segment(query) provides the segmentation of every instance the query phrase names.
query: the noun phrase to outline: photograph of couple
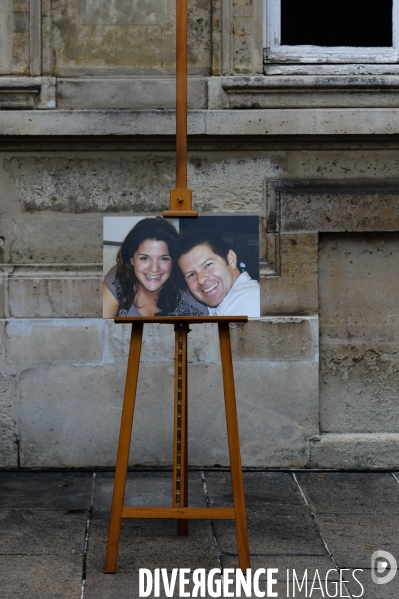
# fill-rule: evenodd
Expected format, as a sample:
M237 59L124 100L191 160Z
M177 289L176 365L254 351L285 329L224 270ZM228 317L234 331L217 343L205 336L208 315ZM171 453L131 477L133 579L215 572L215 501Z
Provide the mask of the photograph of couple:
M192 219L166 219L159 217L104 217L104 255L103 318L112 318L119 316L237 316L260 317L259 258L259 220L257 216L203 217Z

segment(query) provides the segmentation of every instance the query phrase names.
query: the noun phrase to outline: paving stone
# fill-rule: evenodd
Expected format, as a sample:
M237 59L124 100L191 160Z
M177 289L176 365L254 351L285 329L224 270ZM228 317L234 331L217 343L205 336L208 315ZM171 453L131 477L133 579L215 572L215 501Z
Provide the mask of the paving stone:
M281 581L286 580L287 576L287 570L289 570L289 579L292 580L292 570L295 569L298 574L301 574L306 568L313 573L316 568L321 575L325 576L328 571L335 568L334 563L331 557L326 555L320 555L316 556L308 555L294 555L251 555L251 569L254 570L261 568L274 568L278 569L278 573L276 574L276 578ZM221 555L221 563L223 568L238 568L238 556L234 555ZM266 577L264 574L262 578Z
M370 513L399 514L399 485L391 473L298 473L297 477L313 511L317 513L352 513L359 514Z
M189 521L189 536L177 536L177 522L169 520L123 520L119 550L117 572L123 572L127 573L136 571L140 568L147 568L151 570L158 568L203 568L210 569L219 567L219 563L215 549L211 526L209 521ZM89 575L103 572L108 532L108 521L104 519L93 519L90 525L89 549L87 561L87 571Z
M317 521L324 539L336 562L340 568L370 568L372 553L377 550L388 551L398 558L399 554L399 539L397 533L399 525L399 516L377 512L373 514L317 514Z
M339 581L339 575L331 558L327 556L308 556L295 555L291 556L251 556L251 565L252 573L261 568L266 571L260 575L259 589L268 592L265 583L267 579L267 568L279 570L270 574L277 583L273 586L273 591L278 593L278 597L310 597L314 598L326 597L326 586L332 597L334 596L335 582ZM237 569L238 565L238 556L221 556L222 567ZM315 588L319 583L319 578L323 586L324 595L315 589L311 592L313 580L315 580ZM302 591L298 590L301 586L304 579ZM231 575L235 581L235 573Z
M167 472L163 473L157 472L129 472L127 478L124 504L138 506L162 506L166 507L172 505L172 490L173 476L172 472ZM96 478L93 507L93 513L95 517L108 517L110 512L114 482L114 473L100 473ZM202 484L201 476L199 472L190 472L188 479L189 505L206 507L206 500Z
M0 555L11 555L15 554L26 555L58 555L63 559L74 554L79 555L83 553L88 512L82 510L77 513L72 510L67 512L45 511L32 510L0 510Z
M0 555L0 594L2 599L77 599L81 596L82 574L82 557L73 555L73 559L61 559L57 556L31 556L11 555L5 557Z
M93 484L93 473L51 472L0 472L0 509L22 509L31 508L37 510L43 509L66 510L90 510Z
M360 582L364 589L363 597L366 599L397 599L399 596L399 576L397 575L393 580L388 583L380 585L374 583L371 577L371 570L365 569L363 570L365 571L356 573L356 576ZM353 579L348 585L349 592L353 594L353 597L359 596L361 592L361 587Z
M271 503L294 504L303 505L303 500L300 495L299 489L291 475L287 473L269 472L247 472L243 474L245 498L247 508L254 505ZM232 493L231 477L229 472L205 472L208 494L211 504L232 504L233 500Z
M96 573L88 576L85 587L85 599L130 599L139 597L139 578L137 573L118 573L114 575ZM178 590L178 580L173 597L177 599L180 597ZM161 585L161 591L159 597L165 599L166 596ZM191 590L193 585L189 584L186 588L186 591ZM152 592L148 597L152 599L156 596ZM209 598L208 593L204 597Z
M250 553L266 555L295 555L299 553L303 555L325 555L326 551L315 524L306 506L286 505L268 505L264 507L256 506L252 509L247 511L247 518ZM234 522L220 521L214 523L219 550L224 553L237 553L237 549Z

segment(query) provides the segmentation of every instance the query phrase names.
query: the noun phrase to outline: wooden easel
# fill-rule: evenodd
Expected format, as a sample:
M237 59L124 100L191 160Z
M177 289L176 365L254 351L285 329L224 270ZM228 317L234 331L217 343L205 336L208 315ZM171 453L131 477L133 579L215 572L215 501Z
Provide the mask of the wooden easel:
M178 523L178 534L187 535L189 519L235 519L239 562L240 567L244 572L250 565L244 493L242 475L238 427L229 328L229 322L245 322L248 318L239 316L213 317L180 316L178 317L124 317L115 319L115 323L132 323L132 329L116 468L105 567L105 573L115 573L122 518L143 518L176 519ZM124 505L124 498L139 367L143 327L143 323L169 323L175 325L175 383L174 424L173 487L172 507L133 507ZM218 323L221 354L229 451L234 507L207 508L188 507L187 405L187 336L190 324L210 322Z
M188 535L188 519L235 519L239 562L240 568L244 571L250 567L249 551L236 405L229 328L229 322L247 322L247 316L177 316L160 317L120 317L114 319L116 323L132 323L132 329L114 484L105 567L105 573L115 573L117 560L122 518L147 518L176 519L178 523L178 535ZM140 358L143 328L144 323L174 323L175 331L174 425L173 476L173 488L172 507L133 507L124 505L124 498ZM188 507L187 400L187 337L190 323L218 323L222 368L230 463L234 504L234 508L204 508ZM197 211L192 211L192 192L187 187L187 0L177 0L176 71L176 188L170 191L170 210L162 212L165 217L197 217Z

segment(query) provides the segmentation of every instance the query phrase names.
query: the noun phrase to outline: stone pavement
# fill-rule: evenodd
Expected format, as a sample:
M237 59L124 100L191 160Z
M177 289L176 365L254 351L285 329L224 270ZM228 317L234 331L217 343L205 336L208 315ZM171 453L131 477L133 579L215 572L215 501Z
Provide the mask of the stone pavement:
M138 595L138 572L140 568L166 568L169 572L174 568L206 569L238 567L234 521L190 521L188 537L177 537L175 522L154 520L123 521L117 574L103 574L113 476L110 472L4 472L0 474L0 599L135 599ZM275 568L277 581L273 588L279 597L364 597L368 599L397 599L399 595L399 575L387 584L375 584L371 578L371 556L375 550L386 550L399 560L399 474L394 472L291 472L247 471L244 476L252 570ZM163 471L135 471L128 474L126 503L140 505L170 505L171 489L171 473ZM231 505L230 475L226 470L190 471L189 484L191 505ZM333 583L339 579L338 573L331 571L326 583L327 570L349 569L341 574L349 582L341 588ZM293 582L293 569L300 585L306 572L307 576L301 590ZM266 574L261 573L259 588L266 591ZM362 569L355 574L361 585L352 577L355 568ZM161 585L161 598L166 596ZM177 588L174 597L180 596Z

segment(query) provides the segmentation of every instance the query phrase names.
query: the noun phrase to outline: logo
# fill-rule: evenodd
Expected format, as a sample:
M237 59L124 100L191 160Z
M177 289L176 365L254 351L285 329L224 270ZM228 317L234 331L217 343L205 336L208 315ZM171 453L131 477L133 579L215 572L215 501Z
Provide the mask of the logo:
M371 574L373 582L379 585L386 584L392 580L396 576L397 570L397 561L391 553L381 550L373 552L371 559Z

